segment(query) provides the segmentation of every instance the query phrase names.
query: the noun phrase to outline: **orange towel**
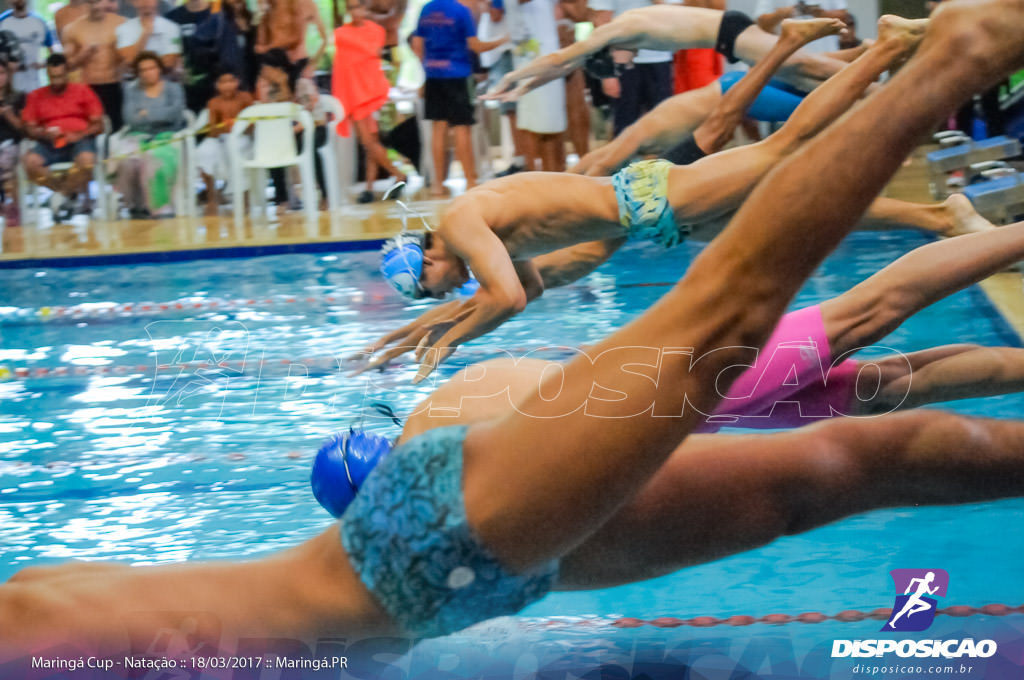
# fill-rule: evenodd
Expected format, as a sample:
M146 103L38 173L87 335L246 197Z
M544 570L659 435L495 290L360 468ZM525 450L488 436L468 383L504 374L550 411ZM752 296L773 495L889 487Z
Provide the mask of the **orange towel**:
M345 108L345 119L337 128L344 137L349 135L347 120L361 120L369 117L387 102L390 86L382 69L380 55L385 43L386 31L377 24L367 20L360 25L346 24L336 29L334 35L335 55L332 77L332 92Z

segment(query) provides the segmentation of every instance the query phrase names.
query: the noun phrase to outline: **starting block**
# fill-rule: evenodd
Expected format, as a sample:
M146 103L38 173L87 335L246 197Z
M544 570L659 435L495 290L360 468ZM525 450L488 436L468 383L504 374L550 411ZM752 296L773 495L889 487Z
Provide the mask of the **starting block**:
M1009 175L997 176L971 185L964 188L963 192L971 201L977 211L992 222L998 224L1005 224L1014 220L1017 215L1024 214L1024 178L1018 172Z
M949 174L960 171L966 172L973 166L1020 155L1022 150L1019 140L1005 136L997 136L985 140L964 142L928 153L926 157L928 165L931 191L935 199L943 199L950 193L947 183ZM948 136L939 140L941 144L959 140L961 138Z

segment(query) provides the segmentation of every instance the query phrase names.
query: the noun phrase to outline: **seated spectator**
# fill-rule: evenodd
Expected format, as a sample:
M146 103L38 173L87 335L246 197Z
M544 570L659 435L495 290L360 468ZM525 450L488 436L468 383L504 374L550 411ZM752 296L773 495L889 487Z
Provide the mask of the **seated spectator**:
M116 30L126 20L105 10L105 0L85 0L87 14L67 25L61 37L71 70L80 70L81 80L90 86L99 98L114 131L119 130L122 125L123 92L119 70Z
M111 151L112 155L125 156L118 164L116 186L123 197L133 219L145 219L169 214L171 199L180 160L180 144L169 142L175 132L185 127L184 113L185 109L183 89L180 84L167 80L165 67L159 56L152 52L141 52L133 63L136 79L126 86L123 115L128 133Z
M0 55L0 187L3 197L6 201L3 206L4 226L18 226L20 222L18 203L17 184L14 180L16 164L18 160L18 144L22 136L23 125L20 116L25 104L25 94L13 89L11 76L6 61Z
M219 75L215 82L218 94L208 102L209 118L209 130L197 150L197 163L207 190L206 215L217 215L219 203L219 196L216 184L217 180L227 181L231 176L231 164L232 157L229 151L227 141L235 119L241 111L252 104L254 100L252 94L239 90L239 79L232 71L225 71ZM242 155L246 154L251 143L247 136L241 136L240 141L244 146L239 150Z
M69 83L67 61L63 54L52 54L46 63L49 85L35 90L28 94L22 115L26 136L37 141L35 147L24 156L23 162L30 181L47 187L54 191L51 201L55 222L66 222L73 214L71 202L79 191L85 194L79 208L83 211L89 210L88 186L92 173L96 149L94 137L102 131L102 105L95 93L83 83ZM47 169L51 164L73 162L73 166L68 172L52 173Z
M133 64L137 56L145 50L157 54L165 69L170 70L177 68L182 53L181 30L177 24L157 14L158 5L157 0L132 0L139 16L128 20L118 26L116 32L118 53L122 64Z

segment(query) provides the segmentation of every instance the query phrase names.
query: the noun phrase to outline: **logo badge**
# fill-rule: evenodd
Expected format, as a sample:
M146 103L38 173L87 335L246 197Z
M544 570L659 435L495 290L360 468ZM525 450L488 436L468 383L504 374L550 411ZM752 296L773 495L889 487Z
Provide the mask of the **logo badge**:
M924 631L932 625L937 609L938 602L934 597L946 597L949 580L949 574L944 569L896 569L889 572L893 579L896 592L895 600L890 617L881 630L886 631L917 632Z

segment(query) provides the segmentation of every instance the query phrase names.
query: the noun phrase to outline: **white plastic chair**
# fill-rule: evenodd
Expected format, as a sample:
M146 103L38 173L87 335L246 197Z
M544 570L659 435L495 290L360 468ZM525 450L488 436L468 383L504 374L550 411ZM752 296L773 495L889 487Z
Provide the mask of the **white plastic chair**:
M320 92L319 97L322 107L331 117L326 126L326 141L324 145L318 148L324 170L325 187L327 195L328 208L330 212L338 211L343 203L341 184L339 176L339 155L337 150L338 140L337 127L345 117L345 111L343 105L335 97Z
M190 207L195 205L195 194L199 181L198 157L196 139L198 132L209 124L209 108L203 108L186 131L185 148L185 172L189 203Z
M266 206L265 183L265 170L272 168L298 166L302 185L302 200L308 228L314 228L317 220L317 206L315 176L313 163L314 143L313 139L314 123L310 113L294 102L255 104L243 110L238 116L229 136L229 152L232 156L232 186L234 190L232 201L235 223L238 230L243 227L243 199L246 173L249 179L250 212L257 206L264 211ZM253 131L253 156L250 160L241 157L239 140L250 126ZM303 149L300 154L296 147L293 124L297 122L302 125Z

